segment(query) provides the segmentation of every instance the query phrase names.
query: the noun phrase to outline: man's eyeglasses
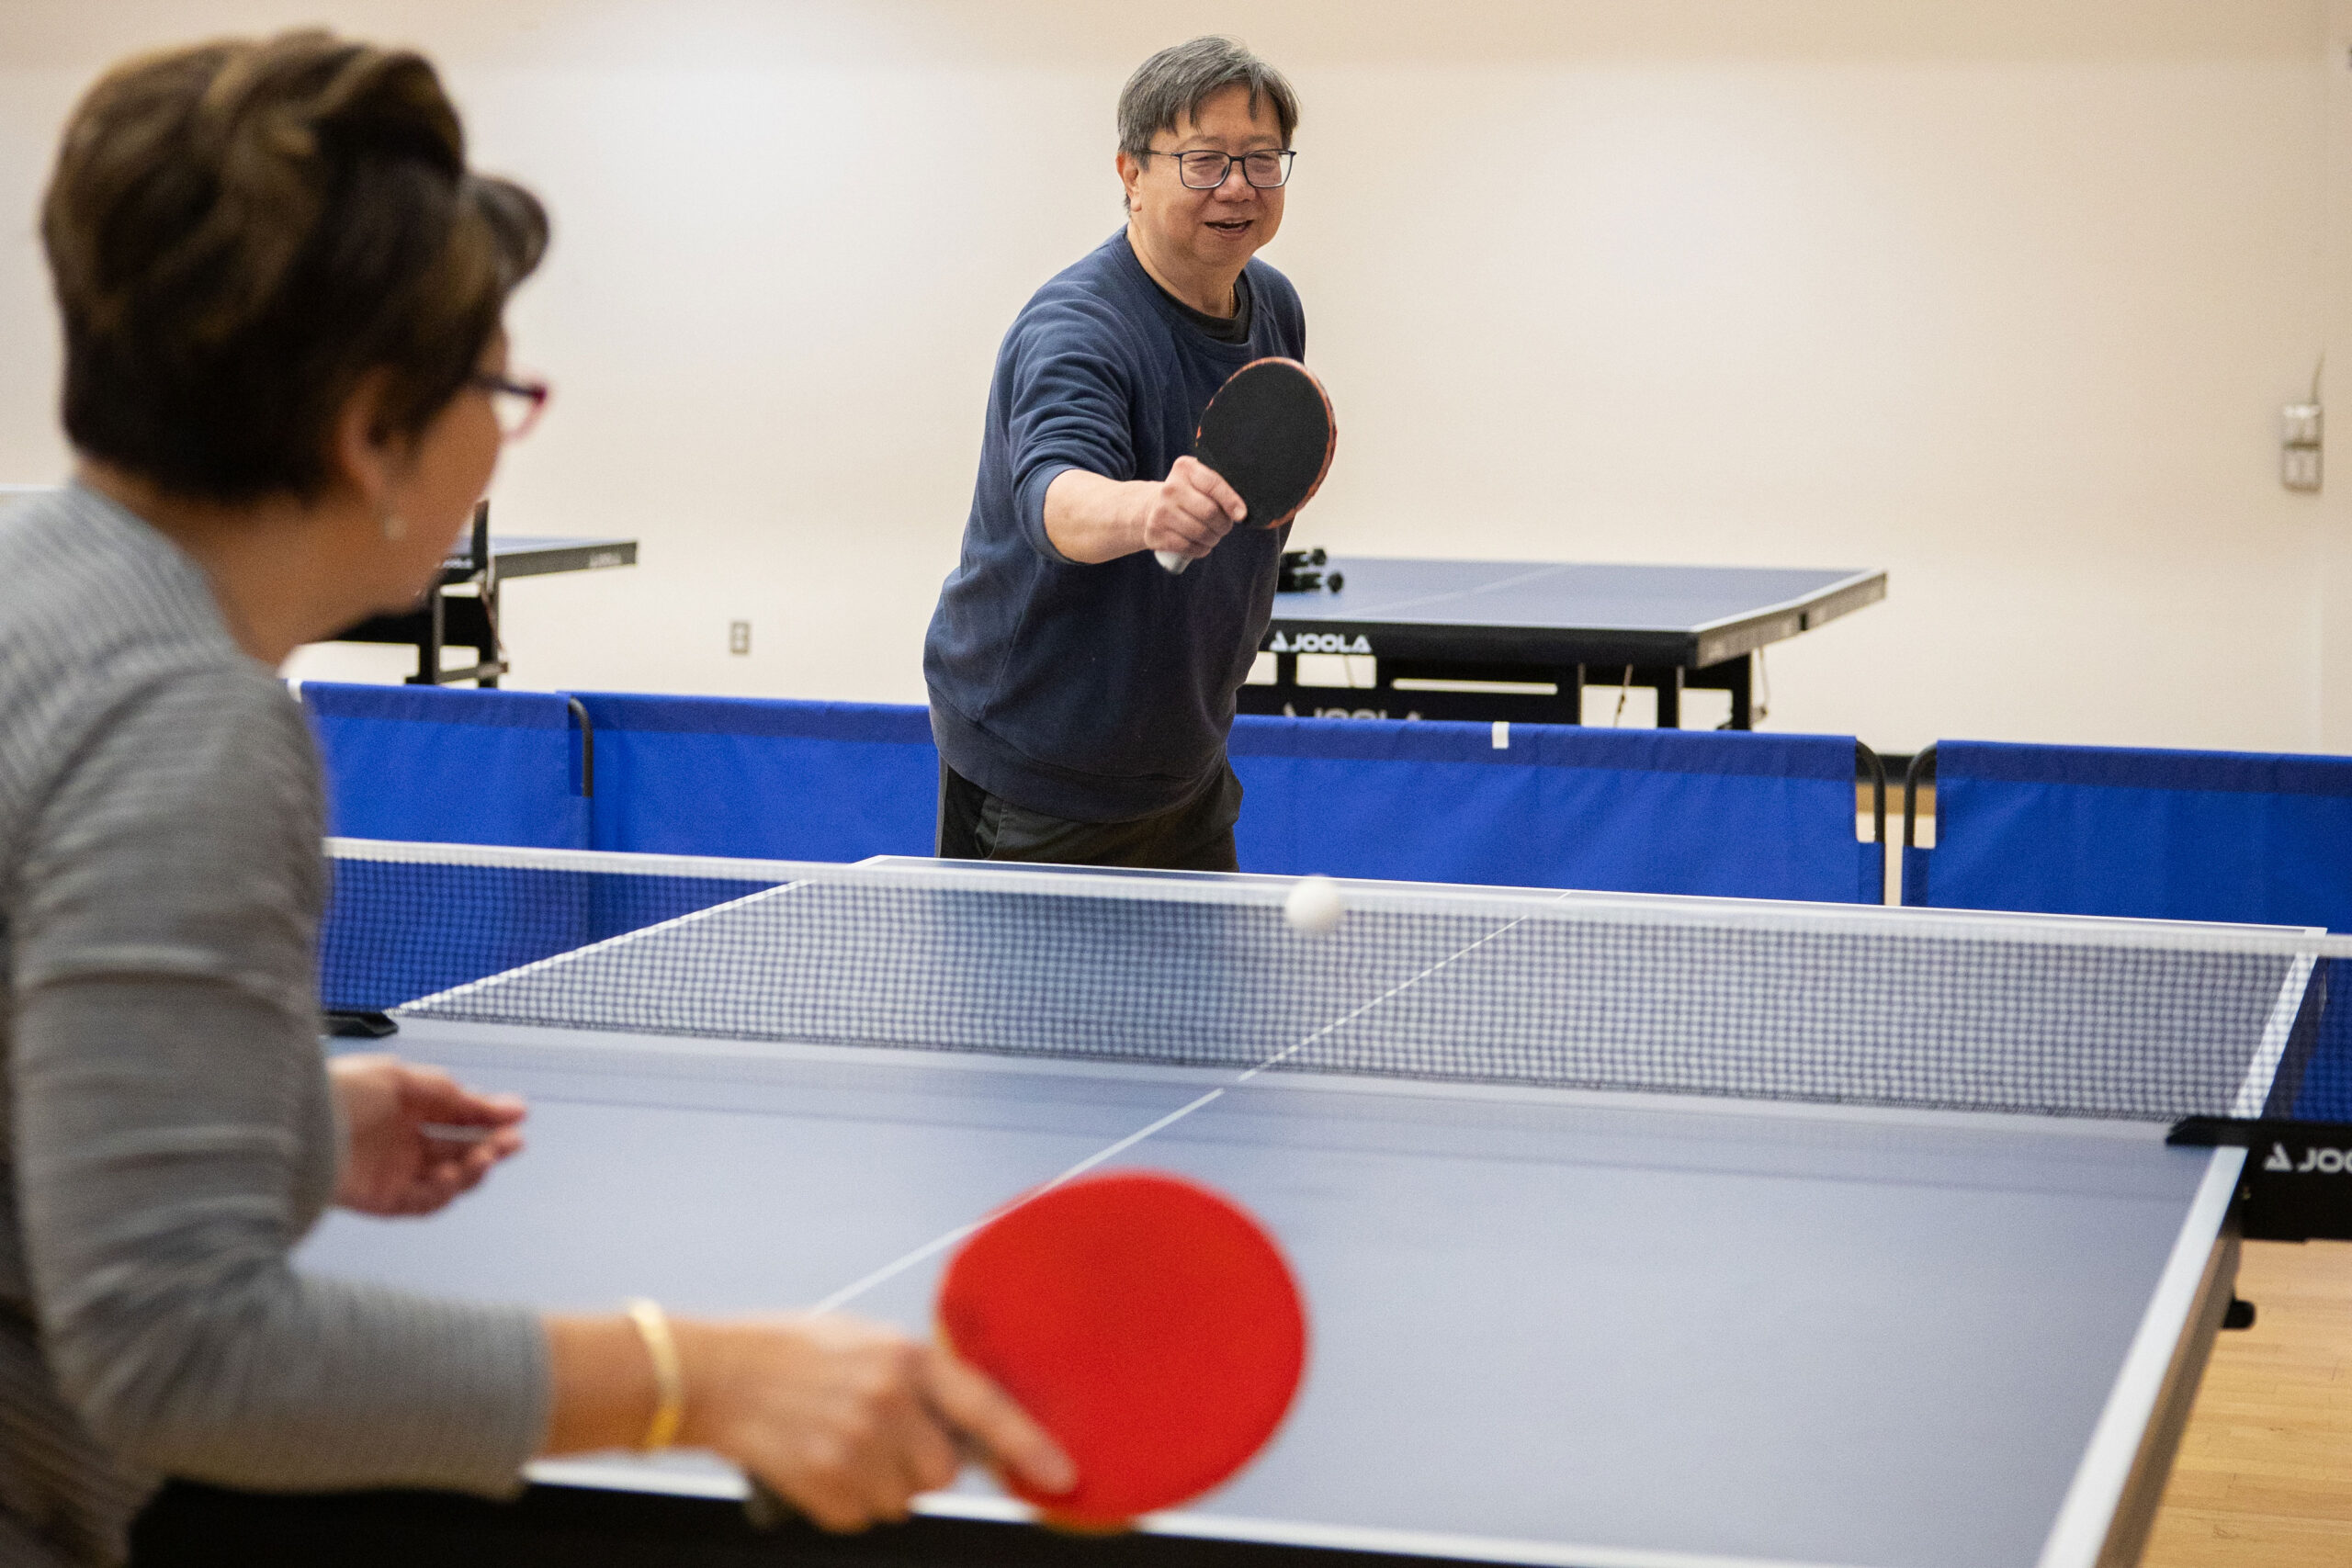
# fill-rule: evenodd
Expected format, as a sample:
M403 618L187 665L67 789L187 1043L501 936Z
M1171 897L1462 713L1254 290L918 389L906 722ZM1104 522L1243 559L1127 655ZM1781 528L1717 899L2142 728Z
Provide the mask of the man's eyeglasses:
M528 433L543 413L552 389L544 380L514 380L503 375L479 373L469 378L467 385L487 393L503 440L515 441Z
M1296 152L1291 150L1252 152L1238 156L1216 151L1200 150L1174 152L1147 149L1145 154L1171 157L1178 163L1182 183L1188 188L1209 191L1224 186L1235 163L1241 164L1247 184L1259 189L1276 188L1285 185Z

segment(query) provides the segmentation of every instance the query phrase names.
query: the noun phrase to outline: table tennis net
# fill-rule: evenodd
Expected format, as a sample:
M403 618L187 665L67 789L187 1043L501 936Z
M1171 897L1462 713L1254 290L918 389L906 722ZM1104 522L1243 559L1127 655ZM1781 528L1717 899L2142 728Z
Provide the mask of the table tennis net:
M1238 1071L1256 1069L2132 1119L2284 1112L2326 1030L2328 979L2352 942L2292 931L1391 884L1344 884L1346 914L1326 935L1301 934L1283 919L1286 880L1136 875L918 862L853 866L332 840L335 891L322 941L322 995L328 1008L533 1028L1089 1059Z

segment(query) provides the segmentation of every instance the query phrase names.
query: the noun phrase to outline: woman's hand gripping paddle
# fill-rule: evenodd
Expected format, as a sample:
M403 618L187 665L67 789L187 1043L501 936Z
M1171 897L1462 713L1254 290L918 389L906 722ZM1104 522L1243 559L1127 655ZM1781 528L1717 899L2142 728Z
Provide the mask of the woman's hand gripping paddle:
M1249 510L1240 525L1273 528L1287 523L1313 497L1327 473L1336 446L1336 429L1329 400L1317 378L1301 363L1288 358L1266 357L1244 365L1223 384L1202 414L1193 456L1238 493ZM1175 551L1158 551L1158 562L1171 574L1182 574L1192 561Z
M999 1478L1053 1523L1083 1530L1111 1530L1210 1491L1243 1467L1271 1438L1288 1411L1305 1367L1307 1331L1301 1298L1283 1257L1253 1217L1219 1193L1172 1175L1131 1169L1074 1180L1014 1204L972 1236L947 1266L936 1307L939 1330L951 1350L998 1383L1063 1447L1077 1469L1076 1487L1057 1496L1030 1492L1016 1476Z

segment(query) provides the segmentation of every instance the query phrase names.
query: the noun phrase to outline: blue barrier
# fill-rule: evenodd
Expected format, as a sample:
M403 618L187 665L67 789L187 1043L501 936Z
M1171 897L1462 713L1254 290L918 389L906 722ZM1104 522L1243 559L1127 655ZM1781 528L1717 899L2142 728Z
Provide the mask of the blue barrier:
M578 693L595 729L599 786L594 808L593 847L616 851L851 862L876 854L928 855L934 849L938 762L925 708L909 705L709 697Z
M1941 741L1934 747L1936 847L1904 849L1903 902L1917 906L2289 925L2352 931L2352 758ZM2327 1120L2352 1117L2352 965L2334 962L2324 978L2328 998L2296 1111Z
M1855 742L1849 738L1445 722L1241 716L1235 723L1228 751L1247 794L1237 840L1245 871L1876 904L1883 898L1883 846L1855 840Z
M1237 844L1246 871L1870 903L1881 897L1883 847L1854 840L1854 741L1847 738L1423 722L1241 717L1229 750L1247 793ZM356 836L820 861L931 852L935 827L937 763L925 710L918 706L588 693L560 694L313 685L306 688L334 779L336 831ZM594 734L594 800L560 795L572 739L559 733L572 702Z
M1944 741L1935 747L1937 847L1905 855L1904 901L1920 905L2298 925L2352 931L2352 758Z
M328 832L337 836L548 848L586 848L589 844L586 736L576 727L569 699L560 694L310 682L299 691L322 755L327 786Z

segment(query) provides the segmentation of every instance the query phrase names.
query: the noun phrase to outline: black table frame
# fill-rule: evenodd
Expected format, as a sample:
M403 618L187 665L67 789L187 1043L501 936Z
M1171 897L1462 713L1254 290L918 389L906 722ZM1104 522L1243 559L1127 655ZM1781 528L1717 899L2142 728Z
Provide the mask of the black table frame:
M829 1535L796 1520L763 1533L750 1527L740 1504L705 1498L534 1485L511 1503L408 1490L272 1496L175 1481L152 1503L134 1529L130 1568L720 1568L793 1564L800 1568L942 1568L942 1564L1023 1568L1452 1568L1453 1559L1142 1533L1084 1537L1021 1523L923 1516L854 1536Z
M418 653L417 670L404 683L441 685L471 681L480 688L495 688L510 668L499 634L501 585L507 579L635 565L638 547L635 540L599 540L499 555L492 551L489 532L489 503L485 500L475 508L468 553L445 563L439 581L412 611L371 617L327 640L413 646ZM441 650L451 646L469 648L477 656L473 664L444 670ZM451 588L472 587L470 593L451 593Z

